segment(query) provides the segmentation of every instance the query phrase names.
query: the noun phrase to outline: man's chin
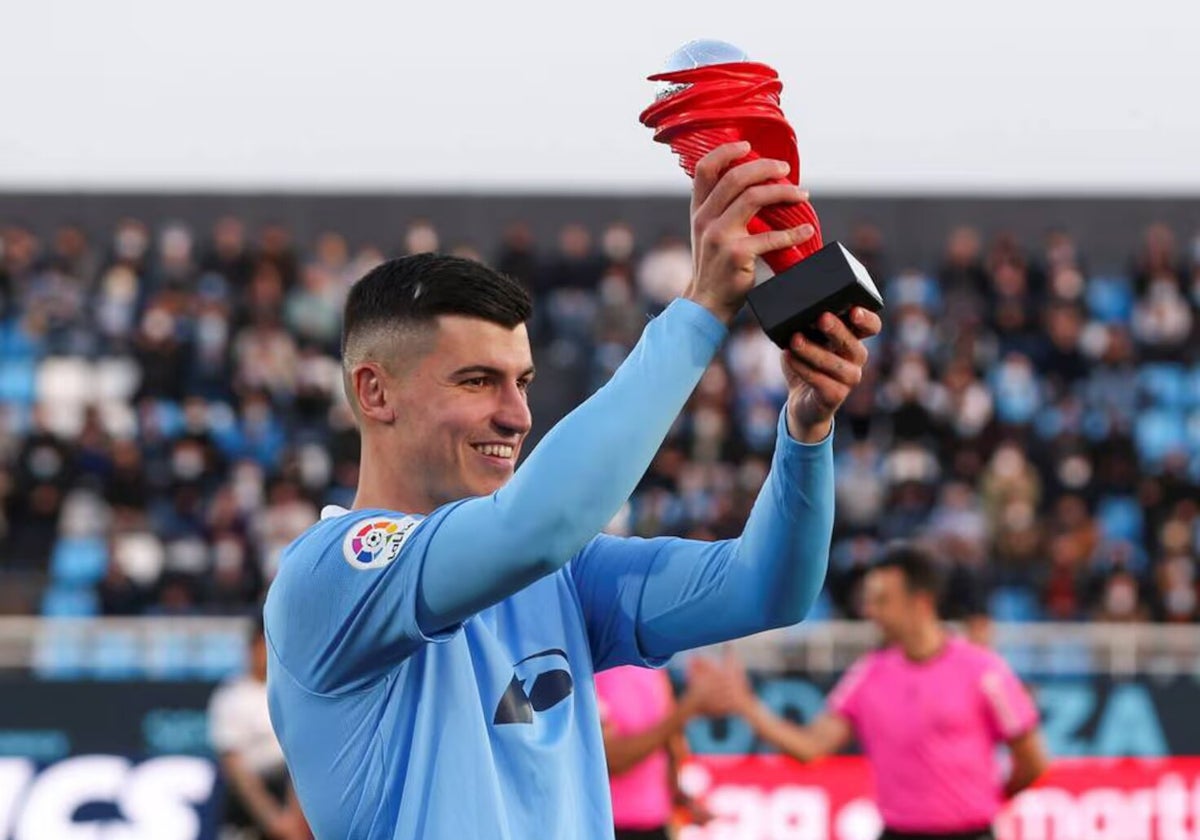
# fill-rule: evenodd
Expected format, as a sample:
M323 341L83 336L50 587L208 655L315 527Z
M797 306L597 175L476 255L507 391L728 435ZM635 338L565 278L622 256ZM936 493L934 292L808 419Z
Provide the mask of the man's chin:
M509 469L506 475L491 475L484 477L478 477L472 484L473 491L470 495L483 496L488 496L494 493L503 487L511 479L513 471Z

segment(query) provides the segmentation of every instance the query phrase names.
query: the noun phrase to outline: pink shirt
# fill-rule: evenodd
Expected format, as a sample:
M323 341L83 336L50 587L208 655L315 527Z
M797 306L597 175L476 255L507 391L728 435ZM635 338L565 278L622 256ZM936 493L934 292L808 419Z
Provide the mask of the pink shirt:
M849 720L874 770L878 805L885 825L900 832L957 832L990 825L1003 803L1003 785L994 747L1029 731L1037 724L1037 710L1004 660L989 650L953 636L938 655L924 662L911 662L898 647L866 655L847 672L829 697L829 710Z
M623 666L595 674L595 680L602 722L621 735L632 735L649 729L670 714L673 696L669 678L664 671L632 666ZM668 780L669 764L666 748L656 751L625 773L610 779L615 827L625 829L651 829L665 826L671 817L672 795Z

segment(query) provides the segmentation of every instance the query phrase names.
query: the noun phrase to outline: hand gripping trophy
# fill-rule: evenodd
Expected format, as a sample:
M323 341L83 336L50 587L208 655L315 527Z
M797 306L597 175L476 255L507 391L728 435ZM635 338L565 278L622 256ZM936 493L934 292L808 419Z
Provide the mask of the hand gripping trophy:
M694 178L696 165L705 154L723 143L748 141L752 148L745 161L766 157L790 162L789 180L798 185L800 168L795 134L780 109L781 82L773 68L752 61L738 48L722 41L692 41L670 55L666 70L648 78L660 84L657 100L640 114L640 121L655 132L654 140L670 145L688 175ZM826 310L843 318L854 305L878 312L883 308L882 298L864 266L838 241L823 246L817 215L808 200L797 204L775 205L762 209L747 226L751 234L796 227L807 222L813 226L815 235L803 243L769 253L762 257L776 275L755 287L748 295L750 306L766 334L780 347L785 349L792 335L799 331L819 341L822 335L814 324Z

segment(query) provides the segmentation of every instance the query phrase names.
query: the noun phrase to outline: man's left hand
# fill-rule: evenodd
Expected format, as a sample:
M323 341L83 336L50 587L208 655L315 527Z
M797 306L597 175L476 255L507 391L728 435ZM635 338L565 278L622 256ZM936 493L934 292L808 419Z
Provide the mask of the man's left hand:
M880 333L883 324L877 315L862 307L854 307L849 314L849 324L829 312L821 315L816 326L825 337L825 346L798 333L792 337L789 348L782 353L783 368L789 387L787 414L788 432L794 439L807 443L817 443L829 434L833 416L855 386L861 383L869 352L861 340Z

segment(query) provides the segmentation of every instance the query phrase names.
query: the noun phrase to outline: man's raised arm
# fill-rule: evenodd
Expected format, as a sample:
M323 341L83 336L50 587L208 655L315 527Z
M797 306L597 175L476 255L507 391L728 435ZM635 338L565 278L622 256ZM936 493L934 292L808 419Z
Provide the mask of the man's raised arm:
M421 630L434 633L510 595L562 566L606 525L630 496L723 339L726 325L736 315L754 281L755 256L806 240L814 232L810 226L749 236L745 225L765 205L803 200L804 192L792 184L763 183L787 171L786 163L763 159L725 170L750 149L747 143L724 145L708 155L697 169L692 206L693 245L697 272L685 300L677 301L648 325L638 345L606 385L551 430L508 485L489 497L464 501L432 524L424 559L418 614Z
M790 388L788 403L781 415L772 466L739 539L711 543L672 538L648 540L601 538L593 541L571 566L592 637L597 669L627 662L663 659L676 652L799 622L805 616L825 581L834 517L834 477L831 439L833 414L861 377L868 354L860 339L878 333L881 326L878 315L856 308L848 326L830 315L820 323L828 342L823 346L797 338L782 357Z

